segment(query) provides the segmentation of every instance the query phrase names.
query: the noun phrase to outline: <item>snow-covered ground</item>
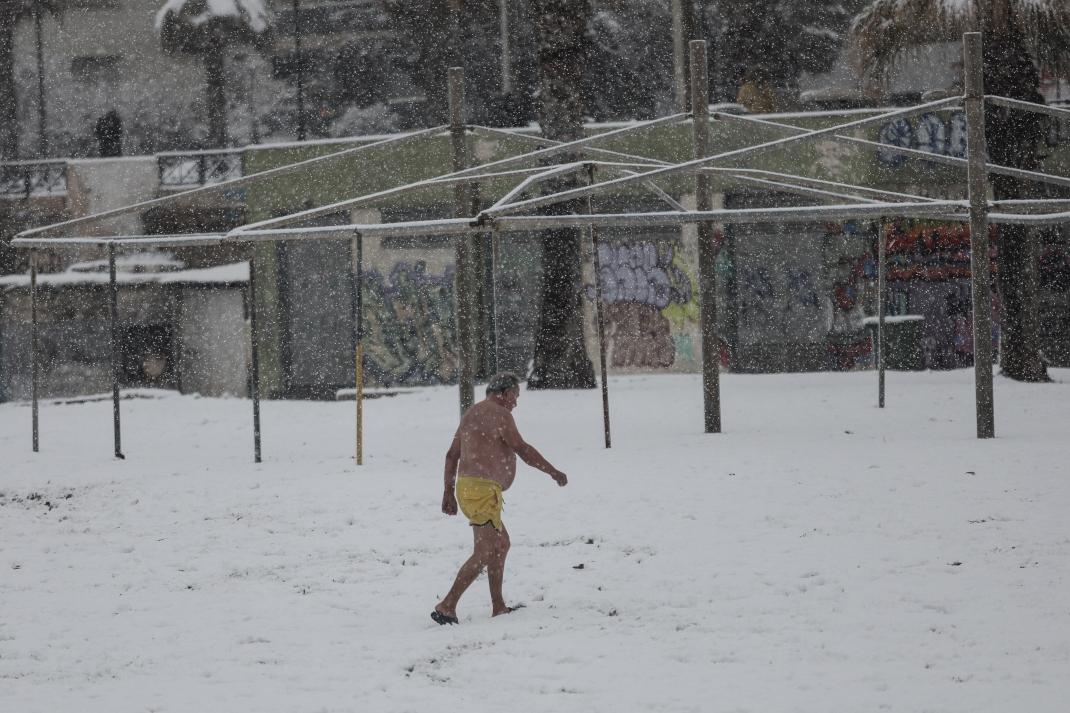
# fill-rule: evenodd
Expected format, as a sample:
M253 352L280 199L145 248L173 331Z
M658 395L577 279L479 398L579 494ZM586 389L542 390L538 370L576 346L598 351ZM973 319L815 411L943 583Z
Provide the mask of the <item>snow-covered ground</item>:
M523 434L571 478L567 489L523 465L504 513L514 542L506 574L506 598L528 608L492 621L483 577L461 602L459 627L438 627L427 616L471 546L468 526L439 512L443 456L458 414L454 389L427 389L367 402L366 466L352 466L353 403L264 403L264 464L253 465L249 402L160 395L123 401L125 462L112 460L110 401L42 406L42 453L30 453L30 410L26 404L0 404L0 710L7 712L314 711L815 711L1067 711L1070 691L1070 371L1054 371L1050 386L996 381L997 440L975 440L972 372L889 374L888 408L877 410L873 373L724 376L724 434L702 434L700 381L694 375L612 378L613 450L603 450L598 392L523 393L516 416Z

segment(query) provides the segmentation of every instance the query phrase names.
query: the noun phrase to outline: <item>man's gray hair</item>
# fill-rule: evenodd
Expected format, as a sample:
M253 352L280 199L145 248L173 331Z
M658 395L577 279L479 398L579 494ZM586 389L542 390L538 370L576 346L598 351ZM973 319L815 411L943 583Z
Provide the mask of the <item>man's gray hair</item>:
M510 390L515 389L519 390L520 380L518 376L510 372L500 372L492 377L488 382L486 389L487 395L498 393L503 393Z

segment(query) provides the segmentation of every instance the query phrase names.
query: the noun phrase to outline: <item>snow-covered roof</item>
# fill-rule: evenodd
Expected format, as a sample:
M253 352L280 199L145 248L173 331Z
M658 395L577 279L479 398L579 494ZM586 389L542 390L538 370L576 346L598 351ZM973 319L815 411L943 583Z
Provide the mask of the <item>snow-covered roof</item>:
M159 271L152 272L138 271L119 271L119 258L117 258L116 283L121 284L190 284L221 285L247 283L249 279L249 262L241 262L207 268ZM103 260L106 269L99 271L70 268L62 273L37 274L38 286L67 286L108 284L110 275ZM30 273L20 273L0 276L0 289L6 290L30 287ZM93 263L83 263L80 265L88 265Z
M902 323L920 321L925 319L923 315L909 314L905 315L884 316L884 323ZM876 325L880 322L879 317L873 316L863 318L862 324L866 326Z
M254 32L259 33L267 29L271 21L271 15L264 0L205 0L203 11L188 18L189 23L194 26L206 23L216 18L243 18ZM156 14L155 27L157 31L161 31L165 19L168 14L180 15L191 0L167 0Z
M159 272L173 270L179 270L185 267L185 263L174 257L171 253L151 251L116 256L115 260L117 272ZM78 273L109 272L109 263L107 259L96 260L74 263L66 270Z
M962 48L960 43L934 43L920 46L900 57L890 72L884 92L889 96L921 94L928 90L949 88L961 83L961 56ZM800 99L804 102L848 98L864 99L859 76L847 57L846 52L842 52L828 73L816 75L805 73L799 78Z

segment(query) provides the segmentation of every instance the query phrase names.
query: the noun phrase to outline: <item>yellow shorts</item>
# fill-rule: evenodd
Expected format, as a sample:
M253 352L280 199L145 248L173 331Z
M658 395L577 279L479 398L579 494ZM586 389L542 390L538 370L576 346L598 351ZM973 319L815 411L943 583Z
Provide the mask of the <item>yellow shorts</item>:
M496 530L501 531L502 527L501 515L503 507L502 487L499 483L481 478L462 476L457 479L456 488L456 496L461 511L469 520L470 524L477 525L493 524Z

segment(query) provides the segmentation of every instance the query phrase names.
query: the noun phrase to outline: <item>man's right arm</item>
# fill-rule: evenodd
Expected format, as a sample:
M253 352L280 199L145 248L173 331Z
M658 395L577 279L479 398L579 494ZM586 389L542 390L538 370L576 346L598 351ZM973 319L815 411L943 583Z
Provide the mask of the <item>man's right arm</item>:
M507 413L503 431L503 437L507 445L527 464L548 474L561 486L567 485L567 475L556 468L551 464L532 446L524 441L520 435L512 415Z
M460 430L458 430L454 437L445 459L444 486L442 505L442 512L448 515L455 515L457 511L457 504L454 489L458 465L460 458Z

